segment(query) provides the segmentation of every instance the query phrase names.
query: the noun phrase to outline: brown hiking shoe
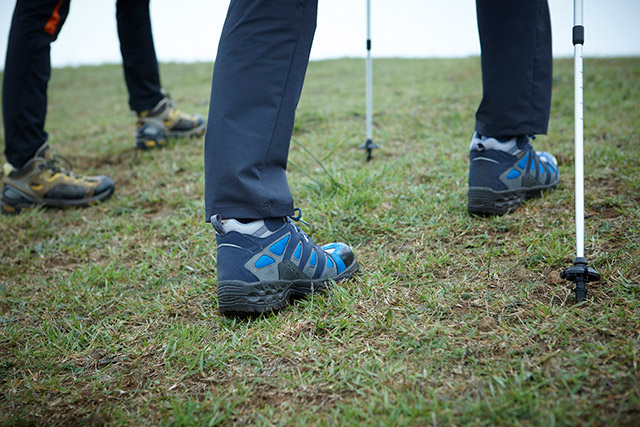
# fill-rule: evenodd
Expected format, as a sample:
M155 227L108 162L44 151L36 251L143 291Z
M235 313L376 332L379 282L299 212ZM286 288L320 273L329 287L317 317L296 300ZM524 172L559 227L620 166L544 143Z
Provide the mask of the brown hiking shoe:
M0 205L3 213L12 214L18 213L24 208L39 206L61 207L66 206L84 206L105 200L111 196L114 190L114 183L108 176L83 176L77 175L65 169L60 166L61 156L56 156L54 150L45 143L39 148L34 157L27 162L24 166L18 169L7 163L4 166L4 174Z
M204 135L205 129L205 121L201 114L190 115L178 110L171 101L170 97L167 94L153 109L137 112L138 118L136 136L136 148L141 149L149 149L162 147L166 142L167 138L172 137L192 137Z

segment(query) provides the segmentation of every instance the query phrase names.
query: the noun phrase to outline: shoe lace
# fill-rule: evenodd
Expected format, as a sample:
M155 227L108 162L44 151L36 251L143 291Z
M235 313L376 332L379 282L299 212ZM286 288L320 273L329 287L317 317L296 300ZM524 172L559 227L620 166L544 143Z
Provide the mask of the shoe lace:
M301 223L310 226L310 224L305 221L301 219L302 215L302 212L300 208L294 208L294 216L287 216L288 221L294 221L297 223ZM306 233L302 231L298 224L293 223L297 231L304 237L307 242L320 249Z
M528 150L530 161L530 163L524 167L526 171L528 167L529 172L533 174L534 176L539 177L541 173L547 173L554 174L553 170L549 166L538 154L534 147L529 143ZM535 139L535 135L528 137L532 139Z
M66 175L70 177L77 178L77 175L70 171L73 167L71 162L65 157L56 153L46 163L46 168L50 170L53 174L60 173Z
M167 100L167 107L170 113L174 115L175 116L177 116L180 112L175 106L172 99L170 94L162 88L161 92Z
M296 207L295 209L294 207L294 214L298 213L297 214L297 215L287 217L294 221L299 222L308 226L310 226L310 224L300 218L302 218L302 211L301 209Z

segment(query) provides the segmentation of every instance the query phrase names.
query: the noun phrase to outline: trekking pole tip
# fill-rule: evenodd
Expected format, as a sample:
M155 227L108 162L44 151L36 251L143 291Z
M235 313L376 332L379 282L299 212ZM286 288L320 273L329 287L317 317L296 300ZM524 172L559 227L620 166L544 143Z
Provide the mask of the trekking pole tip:
M371 139L367 139L365 143L361 144L360 147L362 149L366 149L367 151L367 156L366 158L367 162L371 161L372 157L372 150L380 148L379 145L375 144Z

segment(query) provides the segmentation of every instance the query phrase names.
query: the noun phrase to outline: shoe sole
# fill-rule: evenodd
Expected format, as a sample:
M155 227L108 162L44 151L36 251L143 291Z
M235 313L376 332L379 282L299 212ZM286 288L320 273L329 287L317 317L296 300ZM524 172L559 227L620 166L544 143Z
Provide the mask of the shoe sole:
M324 292L332 281L337 282L348 280L358 271L358 265L355 259L352 264L336 278L312 280L305 279L290 281L291 280L266 281L251 283L230 280L219 282L217 290L219 311L226 316L233 315L245 316L257 315L268 312L276 311L288 305L293 300L317 293Z
M202 123L202 124L195 128L190 130L184 131L169 131L167 135L169 136L167 137L198 137L204 135L206 127L206 123Z
M526 190L497 191L490 188L475 187L471 187L468 192L468 204L467 209L470 214L485 216L490 215L503 215L513 211L529 199L540 197L544 191L556 189L557 182L550 186L543 186L530 188Z
M90 198L74 200L64 199L34 199L13 188L12 189L22 200L17 203L13 203L9 202L3 198L0 199L0 209L3 214L12 215L19 214L22 210L37 207L52 207L56 208L71 207L83 207L88 206L102 202L110 198L115 190L115 186L95 195Z
M186 138L184 137L195 138L204 135L206 128L206 124L204 123L199 126L193 129L186 131L172 131L167 134L167 138ZM143 150L148 150L161 149L166 145L167 139L161 139L157 140L151 139L147 139L145 140L136 140L136 149Z

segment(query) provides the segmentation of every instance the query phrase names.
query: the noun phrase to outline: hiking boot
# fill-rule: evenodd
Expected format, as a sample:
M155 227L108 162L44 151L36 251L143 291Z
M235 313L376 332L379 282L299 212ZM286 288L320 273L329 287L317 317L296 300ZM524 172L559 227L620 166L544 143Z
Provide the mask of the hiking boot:
M221 313L247 315L277 310L285 306L293 299L324 291L331 281L337 282L351 278L358 268L355 256L350 247L343 243L333 243L322 246L317 245L289 218L272 218L244 224L232 219L223 222L218 214L210 218L216 232L217 248L218 305Z
M84 206L103 201L110 197L114 190L114 182L107 176L88 177L76 175L60 166L61 156L56 156L54 150L45 143L39 148L34 157L27 162L24 166L18 169L5 162L1 201L0 205L3 213L16 214L25 208L36 206L49 206L53 207L74 206Z
M543 191L555 188L559 181L559 172L556 158L551 154L544 152L536 152L531 145L527 136L521 136L502 141L474 133L471 142L470 157L468 201L468 212L473 214L486 215L502 215L514 210L527 199L540 196Z
M136 148L144 150L163 147L169 137L194 137L203 135L205 131L205 119L199 114L191 115L184 113L176 108L171 101L170 96L167 95L159 101L157 105L150 110L141 111L137 112Z

